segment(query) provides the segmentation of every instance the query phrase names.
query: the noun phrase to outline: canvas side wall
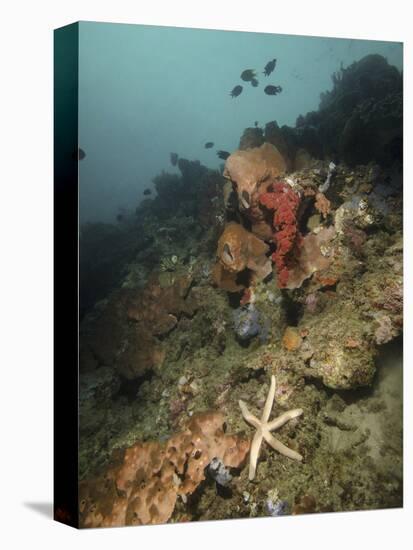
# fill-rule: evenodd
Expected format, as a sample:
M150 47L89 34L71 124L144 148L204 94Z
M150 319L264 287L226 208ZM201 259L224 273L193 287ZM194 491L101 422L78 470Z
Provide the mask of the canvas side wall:
M54 31L54 519L74 527L78 527L78 153L78 84L79 24L75 23Z

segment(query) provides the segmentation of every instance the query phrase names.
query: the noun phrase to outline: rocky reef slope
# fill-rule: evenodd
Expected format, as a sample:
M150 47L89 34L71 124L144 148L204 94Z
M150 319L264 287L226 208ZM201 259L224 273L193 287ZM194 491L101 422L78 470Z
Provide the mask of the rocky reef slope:
M84 286L88 299L80 329L80 472L82 481L81 518L82 525L136 524L381 508L402 505L401 399L401 350L403 299L402 178L396 122L389 131L384 105L395 105L401 76L375 56L361 61L337 76L332 91L323 97L319 112L300 118L295 129L280 129L276 123L244 131L238 150L229 155L222 173L211 171L196 162L179 159L180 176L163 173L155 179L157 197L146 200L116 227L116 246L98 248L102 257L110 250L123 250L123 262L116 259L116 273L95 296ZM304 415L278 429L277 438L304 458L298 463L262 444L255 480L248 481L247 455L253 431L243 420L238 400L246 402L252 414L261 415L272 374L276 380L274 416L299 407ZM384 128L379 140L360 152L359 144L374 132L372 122ZM195 483L187 487L186 467L200 459ZM364 115L379 110L383 118ZM161 507L157 490L167 499ZM378 90L375 78L385 83ZM330 139L332 133L340 137L339 142Z

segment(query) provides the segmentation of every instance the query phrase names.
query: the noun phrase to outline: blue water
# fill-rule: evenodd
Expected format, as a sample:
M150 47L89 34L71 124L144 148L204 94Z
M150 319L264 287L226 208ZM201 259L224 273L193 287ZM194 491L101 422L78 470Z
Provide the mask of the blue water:
M257 121L261 126L272 120L293 126L298 115L318 108L320 93L331 88L331 74L370 53L380 53L398 68L402 69L402 45L398 43L206 30L85 22L80 24L79 105L79 142L87 157L80 162L80 212L82 221L114 221L119 208L134 209L141 199L143 190L151 185L152 178L163 170L178 171L170 165L169 156L171 150L188 159L198 159L209 168L218 168L221 162L215 154L218 149L232 151L236 149L243 130ZM259 81L257 89L239 79L241 72L246 68L256 69ZM283 92L275 96L264 95L263 89L266 84L281 85ZM278 59L275 71L267 78L262 73L266 63L274 58ZM240 96L234 99L228 94L239 83L245 88ZM204 145L208 141L214 142L214 148L205 149Z

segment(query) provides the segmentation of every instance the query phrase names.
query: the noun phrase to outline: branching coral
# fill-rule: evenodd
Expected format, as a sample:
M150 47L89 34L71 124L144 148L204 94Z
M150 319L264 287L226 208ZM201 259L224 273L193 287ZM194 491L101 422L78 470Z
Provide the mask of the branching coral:
M224 433L224 416L217 412L206 412L194 416L189 422L185 430L172 436L166 443L152 442L138 443L125 450L121 459L98 478L81 482L80 487L80 523L82 527L91 527L154 524L167 522L173 513L178 495L186 501L186 496L192 494L205 478L205 469L215 457L219 459L225 467L240 467L244 462L250 446L249 440L237 436Z

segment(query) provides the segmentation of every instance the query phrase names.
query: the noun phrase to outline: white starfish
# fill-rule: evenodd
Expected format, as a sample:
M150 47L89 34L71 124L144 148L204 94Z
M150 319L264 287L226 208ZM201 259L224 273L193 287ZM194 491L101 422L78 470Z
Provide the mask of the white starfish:
M275 394L275 377L272 375L270 389L265 404L262 416L260 420L250 413L245 403L239 399L239 405L241 409L244 420L257 429L252 441L250 451L249 480L253 480L255 476L258 457L263 438L275 450L284 455L295 460L301 461L303 457L298 453L290 449L274 437L272 436L270 432L277 429L290 420L299 416L303 413L303 409L296 409L288 411L277 418L269 422L268 421L273 405Z

